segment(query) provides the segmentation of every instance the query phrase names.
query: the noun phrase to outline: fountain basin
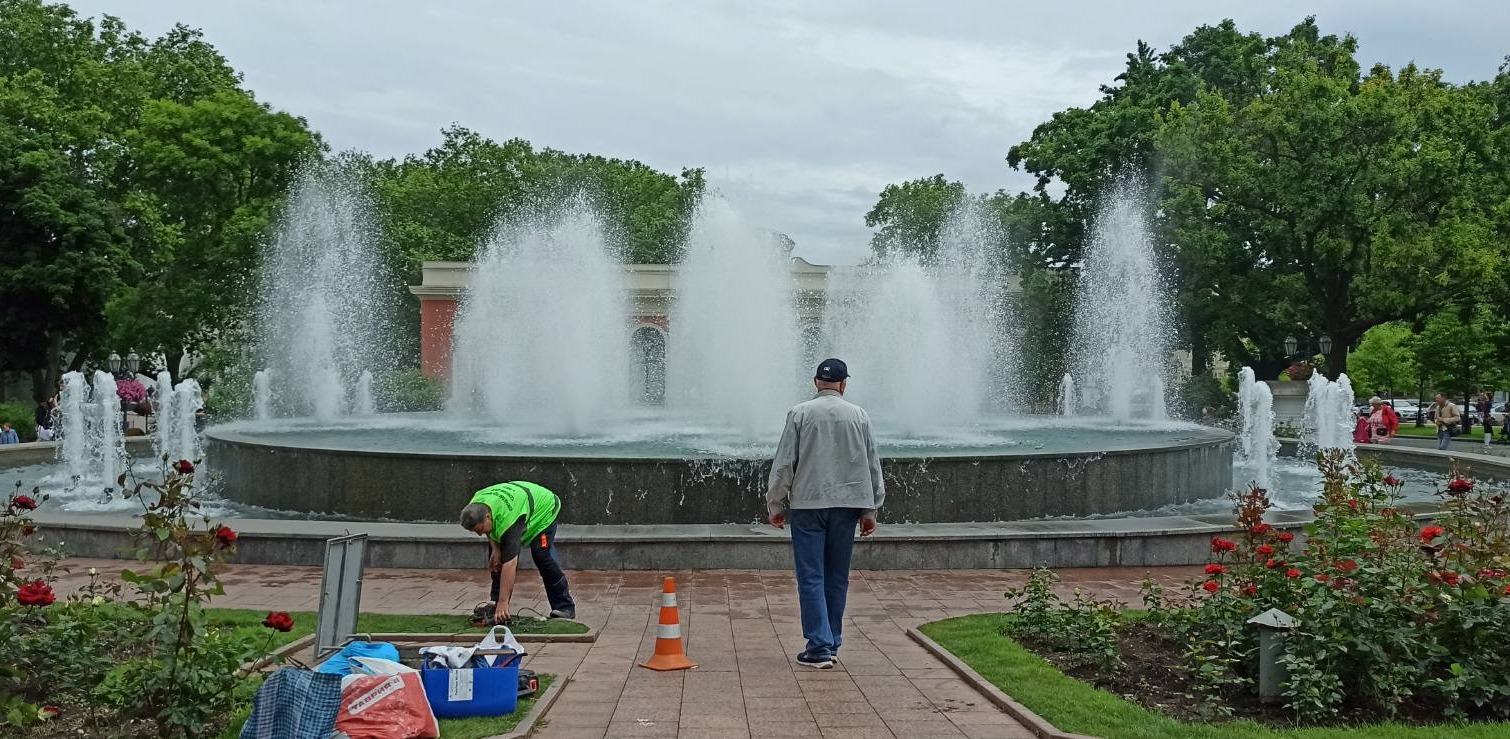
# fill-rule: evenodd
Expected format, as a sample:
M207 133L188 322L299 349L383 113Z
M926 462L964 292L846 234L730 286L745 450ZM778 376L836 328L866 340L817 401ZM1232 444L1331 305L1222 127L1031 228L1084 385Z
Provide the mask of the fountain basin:
M383 428L285 427L249 424L212 428L206 434L207 453L217 477L218 494L234 502L283 511L391 521L450 521L475 490L505 480L526 479L545 485L564 496L563 523L580 525L735 524L764 521L769 454L758 444L709 453L701 436L660 434L652 421L638 438L587 442L480 438L479 432L441 423L444 417L413 414L408 420L385 417ZM1215 429L1170 424L1145 428L1104 428L1066 425L1058 419L1019 419L971 434L926 440L880 440L887 494L883 518L890 522L932 523L1012 521L1050 516L1085 516L1154 508L1223 495L1232 485L1232 434Z

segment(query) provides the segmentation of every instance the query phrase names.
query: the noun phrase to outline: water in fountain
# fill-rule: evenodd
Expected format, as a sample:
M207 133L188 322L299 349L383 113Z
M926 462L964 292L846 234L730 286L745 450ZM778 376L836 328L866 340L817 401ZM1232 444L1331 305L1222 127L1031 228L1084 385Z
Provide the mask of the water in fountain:
M824 340L834 355L846 360L857 379L850 390L852 398L888 423L909 434L974 424L986 409L1002 401L1016 355L1006 338L1003 304L1005 277L989 257L996 239L987 219L969 205L957 209L939 236L937 251L924 260L902 255L866 267L833 270L830 275ZM939 382L948 381L948 392L940 392Z
M121 403L115 378L109 372L95 371L93 379L93 394L86 415L90 429L86 434L92 447L93 474L86 477L99 481L108 488L115 488L120 474L125 470L126 458L122 425Z
M1172 335L1168 305L1171 297L1157 267L1154 246L1145 219L1148 204L1140 188L1124 182L1103 205L1096 219L1093 239L1086 250L1079 281L1072 357L1083 403L1121 422L1132 418L1140 400L1145 415L1153 417L1162 405L1163 364Z
M271 418L272 393L271 382L271 370L264 369L258 371L254 374L252 386L253 406L253 418L262 422Z
M502 225L479 256L471 286L457 313L450 409L453 413L481 417L512 428L561 436L582 436L603 427L620 416L629 403L631 367L625 317L630 314L622 267L611 251L597 216L577 202L566 207L536 212Z
M60 405L60 424L62 439L60 452L70 478L77 480L86 477L91 469L90 458L95 450L87 433L89 426L87 421L90 390L82 373L70 372L63 375Z
M356 381L360 371L392 358L392 298L401 289L382 266L387 263L380 250L371 200L357 175L336 165L310 164L303 170L291 193L275 234L266 247L261 276L257 346L266 366L274 371L282 389L269 408L273 415L309 415L328 420L341 414L348 387Z
M1308 393L1304 409L1304 433L1302 446L1306 449L1342 449L1351 452L1355 447L1352 435L1355 424L1354 393L1347 374L1339 374L1335 381L1329 381L1320 371L1314 371L1308 382Z
M706 194L695 214L676 288L676 300L670 315L671 328L667 358L668 401L678 410L749 439L779 431L784 410L803 395L801 356L789 259L773 236L749 224L723 196Z
M165 370L158 372L155 384L154 401L154 415L156 423L153 439L154 452L158 460L168 457L176 460L182 458L175 455L178 437L174 424L176 420L175 410L176 398L170 372Z
M375 407L372 388L373 376L370 370L363 370L359 376L354 393L352 414L359 416L372 416L375 412Z
M1238 408L1241 424L1239 439L1238 463L1252 471L1254 484L1266 490L1272 489L1271 473L1276 464L1280 445L1274 433L1275 418L1272 391L1267 384L1256 381L1254 370L1244 366L1239 373Z
M203 392L197 381L191 378L183 381L174 389L173 414L170 424L170 430L174 444L168 450L168 457L173 460L198 460L202 457L196 415L202 404Z
M1169 417L1166 402L1166 393L1165 384L1162 376L1156 374L1150 379L1149 419L1156 421L1167 421Z
M1060 385L1060 415L1071 418L1077 414L1077 400L1075 383L1070 373L1064 373Z

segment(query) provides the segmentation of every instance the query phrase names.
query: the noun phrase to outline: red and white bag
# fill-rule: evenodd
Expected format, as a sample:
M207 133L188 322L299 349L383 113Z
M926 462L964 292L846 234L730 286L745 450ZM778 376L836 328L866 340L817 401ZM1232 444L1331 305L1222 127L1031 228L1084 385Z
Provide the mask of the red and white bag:
M361 669L365 674L354 674L342 679L342 703L335 722L336 735L357 739L437 739L439 735L438 723L429 705L418 671L388 660L353 658L354 669Z

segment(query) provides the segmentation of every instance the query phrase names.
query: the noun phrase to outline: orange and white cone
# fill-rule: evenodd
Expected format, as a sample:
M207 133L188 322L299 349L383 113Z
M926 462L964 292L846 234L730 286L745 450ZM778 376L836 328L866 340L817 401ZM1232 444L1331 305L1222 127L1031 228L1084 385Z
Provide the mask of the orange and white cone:
M690 661L684 654L679 623L679 614L676 599L674 577L665 577L664 584L658 634L653 655L642 667L659 671L667 671L696 668L696 664Z

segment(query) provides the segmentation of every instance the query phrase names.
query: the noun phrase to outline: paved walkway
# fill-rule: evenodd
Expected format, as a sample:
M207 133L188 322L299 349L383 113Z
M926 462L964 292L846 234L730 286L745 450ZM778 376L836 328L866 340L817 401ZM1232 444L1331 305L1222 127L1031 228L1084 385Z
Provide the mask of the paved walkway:
M793 577L789 573L765 571L698 571L675 573L686 651L701 667L693 671L658 673L634 667L653 652L662 572L569 572L580 619L602 631L594 644L543 644L532 651L530 668L571 678L537 735L545 739L623 737L925 737L1028 738L1032 733L996 708L905 635L906 628L950 616L1004 610L1003 589L1023 582L1024 571L910 571L856 572L851 582L841 666L828 672L796 667L791 658L803 648ZM414 614L466 613L487 594L483 571L367 570L362 599L363 611ZM316 567L227 566L226 595L215 600L216 606L297 611L315 609L320 574ZM1169 587L1199 573L1195 567L1152 569L1125 568L1062 570L1062 590L1083 589L1137 604L1139 583L1149 573ZM515 609L547 610L540 583L532 572L524 572L514 600ZM80 584L91 565L109 577L125 562L71 560L61 589Z

